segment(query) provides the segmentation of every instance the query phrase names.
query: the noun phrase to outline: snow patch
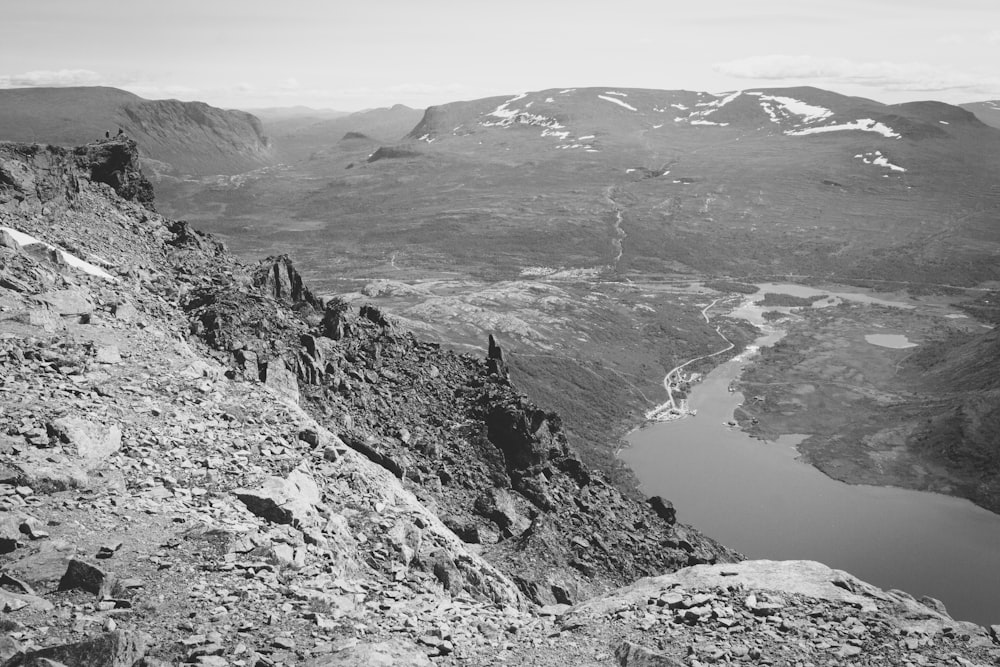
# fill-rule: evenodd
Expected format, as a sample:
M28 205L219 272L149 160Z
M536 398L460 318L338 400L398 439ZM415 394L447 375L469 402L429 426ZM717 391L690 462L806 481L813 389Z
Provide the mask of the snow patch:
M582 136L578 138L578 139L582 141L595 138L595 135L585 135L587 136Z
M684 111L689 109L689 107L688 107L683 104L677 103L676 103L669 105L673 108Z
M625 93L616 91L606 91L605 94L610 95L612 95L624 97L628 97L629 96Z
M906 172L906 169L897 165L890 163L886 157L878 150L863 154L855 155L855 159L861 159L863 163L887 168L893 171Z
M949 125L950 123L946 121L940 120L939 123L945 125Z
M726 122L720 123L697 118L693 118L695 119L690 120L690 124L693 125L721 126L727 126L730 124Z
M30 235L8 227L0 227L0 231L6 231L19 246L40 245L51 251L58 253L61 259L68 265L90 275L102 278L114 282L119 280L99 267L59 248L51 244L41 241Z
M625 108L632 111L637 111L636 108L621 100L614 97L609 97L602 95L598 95L598 98L616 104Z
M902 137L891 128L884 124L871 119L860 119L853 122L835 125L812 127L794 130L787 130L785 134L791 136L799 136L839 131L846 131L853 130L873 132L880 134L888 138L898 138Z
M656 125L652 125L653 129L658 129L664 126L662 125L664 124L658 124Z
M575 88L569 88L571 89L567 89L561 90L559 94L566 94L572 92L576 90Z
M778 115L773 108L774 105L791 114L802 117L803 122L810 123L825 119L833 115L832 110L816 105L812 105L797 99L789 97L765 95L760 94L760 105L771 117L772 122L779 122Z
M723 107L737 98L743 93L741 91L737 91L724 97L707 102L700 102L696 104L696 107L711 107L713 111ZM721 96L712 95L717 98ZM702 113L712 113L710 111Z
M547 97L545 100L546 103L554 103L554 98L550 97Z
M540 136L544 137L549 136L554 136L564 140L568 137L570 133L568 130L564 131L559 131L552 129L547 128L543 130Z

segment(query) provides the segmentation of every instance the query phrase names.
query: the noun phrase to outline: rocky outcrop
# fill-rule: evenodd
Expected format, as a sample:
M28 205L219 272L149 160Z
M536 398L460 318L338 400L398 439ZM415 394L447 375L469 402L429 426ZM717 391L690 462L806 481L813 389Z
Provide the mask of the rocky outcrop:
M292 307L308 306L319 312L323 312L323 304L305 285L303 279L294 267L290 258L286 254L262 261L254 271L252 278L254 286L265 293L268 297Z
M98 141L75 149L74 153L78 164L89 172L91 182L108 184L123 199L139 203L152 210L154 197L152 185L141 171L139 163L139 153L137 143L123 134L113 140Z

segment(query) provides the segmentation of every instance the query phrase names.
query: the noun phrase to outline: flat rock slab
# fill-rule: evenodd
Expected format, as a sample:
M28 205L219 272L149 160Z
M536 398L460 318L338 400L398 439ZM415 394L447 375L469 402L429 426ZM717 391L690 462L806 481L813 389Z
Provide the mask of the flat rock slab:
M71 289L47 292L36 297L37 300L45 304L54 312L60 315L68 316L89 314L94 311L94 305L90 298L90 294L85 290Z
M886 592L849 574L814 561L794 560L787 561L750 560L732 564L698 565L679 570L675 573L643 579L610 595L589 600L573 608L560 619L564 623L582 623L622 608L634 602L658 596L677 588L702 590L740 586L749 591L768 591L801 595L823 601L846 604L862 610L875 611L877 602L888 603L905 612L899 615L939 622L955 623L950 618L909 597L892 592Z
M121 448L122 432L117 425L106 426L77 417L64 417L55 420L53 424L61 440L70 444L76 449L76 453L82 458L93 464L99 463Z
M358 644L332 654L315 658L306 663L303 667L399 667L404 665L415 667L430 667L434 664L427 656L425 652L416 645L410 642L399 640L391 640L386 642Z

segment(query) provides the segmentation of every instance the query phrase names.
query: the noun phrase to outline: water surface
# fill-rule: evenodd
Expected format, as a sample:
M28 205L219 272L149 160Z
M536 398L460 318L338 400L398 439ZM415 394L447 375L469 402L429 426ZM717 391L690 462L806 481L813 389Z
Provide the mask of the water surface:
M798 461L794 446L802 437L787 436L773 442L762 442L726 425L744 396L728 389L745 362L737 358L716 368L694 389L688 401L698 416L652 425L629 435L630 447L620 454L636 473L647 495L661 495L676 504L678 518L752 558L812 559L849 572L880 587L902 589L918 597L926 594L943 601L954 618L986 624L1000 622L1000 516L958 498L897 488L850 485L829 478L813 467ZM836 293L794 286L801 297L822 294L898 307L906 305L851 293ZM747 301L733 313L759 323L760 310ZM767 346L782 336L774 329L756 343ZM762 291L777 292L776 285L764 285Z

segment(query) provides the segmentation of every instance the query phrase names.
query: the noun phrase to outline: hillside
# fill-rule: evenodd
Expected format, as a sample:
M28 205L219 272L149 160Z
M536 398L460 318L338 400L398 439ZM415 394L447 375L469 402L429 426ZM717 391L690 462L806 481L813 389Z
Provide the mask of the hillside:
M850 658L855 664L955 660L986 665L1000 657L995 631L951 620L937 601L882 591L816 563L759 561L724 564L735 555L677 521L669 502L640 503L624 497L576 458L556 416L528 404L507 380L504 353L492 340L487 360L445 351L399 328L372 306L357 311L317 300L286 257L243 264L210 237L118 196L136 196L128 184L141 180L134 144L110 141L99 151L2 144L0 191L0 447L4 629L0 655L4 667L33 664L112 667L179 664L264 666L394 664L642 665L697 659L788 663ZM130 155L115 171L129 176L107 184L90 180L101 172L100 155ZM700 564L616 590L637 576L718 559L719 565Z
M29 88L0 90L0 140L34 142L76 146L104 136L106 131L115 136L119 128L142 146L143 154L155 171L178 175L234 174L258 168L272 162L272 148L259 120L248 113L219 109L200 102L182 102L175 100L147 100L122 90L104 87L68 87L64 88Z
M978 119L986 124L996 128L1000 128L1000 102L996 101L986 101L982 102L961 104L962 108L975 114Z

